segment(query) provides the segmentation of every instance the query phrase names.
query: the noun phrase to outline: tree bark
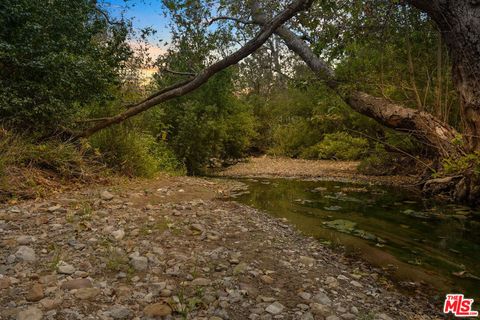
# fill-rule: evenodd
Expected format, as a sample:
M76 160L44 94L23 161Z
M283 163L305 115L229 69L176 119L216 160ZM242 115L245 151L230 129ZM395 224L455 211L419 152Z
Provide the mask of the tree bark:
M460 155L464 152L452 142L459 136L456 130L427 112L404 107L398 104L389 101L383 98L375 97L363 92L358 91L354 91L346 95L345 100L352 109L373 119L387 127L400 131L410 133L418 139L435 150L440 157L455 157Z
M125 111L117 115L101 121L74 137L75 139L89 137L95 133L112 125L120 123L163 102L182 96L198 88L205 83L214 75L224 69L235 64L255 51L259 48L266 42L276 29L299 12L310 7L314 0L295 0L283 10L273 18L264 24L258 34L239 49L233 53L210 66L191 79L163 90L155 94L143 101L135 105L131 106Z

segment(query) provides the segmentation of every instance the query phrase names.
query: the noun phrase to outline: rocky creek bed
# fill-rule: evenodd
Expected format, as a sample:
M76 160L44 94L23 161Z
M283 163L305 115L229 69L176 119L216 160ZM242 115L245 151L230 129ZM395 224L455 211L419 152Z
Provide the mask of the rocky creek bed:
M260 211L224 198L238 187L233 181L180 177L172 177L98 189L91 189L59 195L55 198L4 205L0 209L0 319L36 320L49 319L255 319L433 319L442 318L440 307L431 303L431 293L421 286L413 286L409 295L401 291L378 269L323 245L314 239L302 235L291 226Z

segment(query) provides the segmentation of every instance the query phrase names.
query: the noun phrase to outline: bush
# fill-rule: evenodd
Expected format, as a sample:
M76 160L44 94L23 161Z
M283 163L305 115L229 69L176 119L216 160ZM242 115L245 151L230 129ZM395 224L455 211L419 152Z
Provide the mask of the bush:
M188 173L193 175L203 173L210 162L212 158L223 160L230 160L244 157L251 146L251 142L256 136L256 125L251 106L244 103L234 94L233 77L233 69L227 69L215 75L203 86L187 96L163 104L163 109L151 112L155 120L151 118L144 118L148 128L156 135L166 135L166 142L179 160L184 163Z
M51 194L52 191L65 188L65 185L80 181L86 182L100 179L105 170L96 164L90 156L84 156L88 149L80 148L72 144L53 140L39 143L29 137L13 134L0 128L0 201L18 198L34 198Z
M283 125L280 125L274 129L273 136L274 147L269 150L270 154L292 157L298 157L306 147L312 144L311 129L307 121L303 119L299 119L291 123Z
M99 132L90 139L91 144L101 156L105 163L116 171L129 176L151 177L156 173L160 171L164 171L172 173L178 173L183 171L183 165L178 161L170 150L165 146L163 142L157 142L155 138L148 134L128 129L124 126L117 126Z
M362 160L357 168L360 173L367 175L395 175L399 174L403 175L412 174L417 174L423 170L424 166L419 165L416 159L411 156L408 156L404 154L395 152L388 152L382 144L376 144L374 149L369 156L363 159Z
M348 160L358 160L364 157L368 152L369 144L367 139L355 137L343 132L338 132L336 133L326 134L321 142L314 145L304 150L301 155L302 158L313 159L325 159Z

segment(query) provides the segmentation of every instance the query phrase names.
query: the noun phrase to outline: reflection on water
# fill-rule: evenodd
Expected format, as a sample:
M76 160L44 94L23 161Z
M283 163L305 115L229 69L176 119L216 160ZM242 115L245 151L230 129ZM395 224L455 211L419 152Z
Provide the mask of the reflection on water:
M391 267L399 278L417 281L423 280L429 282L444 292L461 292L480 299L480 238L480 215L466 207L447 204L436 204L401 189L382 186L370 186L328 181L305 181L281 179L245 179L241 181L248 185L248 191L237 195L236 200L265 211L275 216L286 218L304 233L330 243L344 245L347 249L359 252L366 260L384 267Z

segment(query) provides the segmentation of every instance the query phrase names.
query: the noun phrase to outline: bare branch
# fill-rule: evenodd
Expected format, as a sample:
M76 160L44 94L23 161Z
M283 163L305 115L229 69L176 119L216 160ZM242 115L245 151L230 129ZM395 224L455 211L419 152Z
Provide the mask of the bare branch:
M325 80L332 82L331 86L332 88L336 87L335 75L333 70L329 67L327 63L320 59L300 37L284 26L281 26L274 31L279 37L283 39L288 48L299 55L317 76ZM254 1L252 4L252 16L254 21L261 25L265 24L267 20L265 15L260 7L258 2Z
M121 22L116 21L112 21L106 12L105 12L99 8L95 6L94 8L96 12L100 14L105 20L108 24L113 25L122 26L125 25Z
M198 74L191 72L187 72L177 71L165 68L162 71L176 75L187 76L194 77Z
M242 24L255 24L255 22L253 21L249 21L238 18L227 16L219 16L214 18L212 18L209 22L208 20L208 25L212 25L214 23L218 21L227 20L233 21Z

